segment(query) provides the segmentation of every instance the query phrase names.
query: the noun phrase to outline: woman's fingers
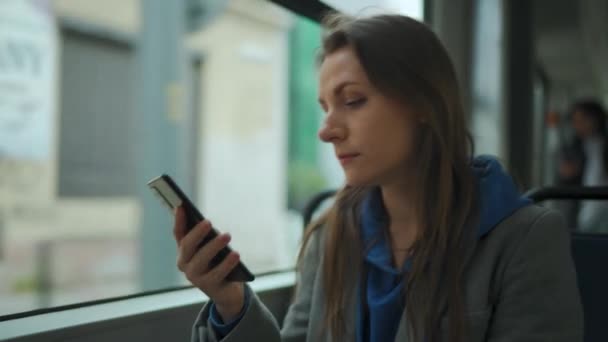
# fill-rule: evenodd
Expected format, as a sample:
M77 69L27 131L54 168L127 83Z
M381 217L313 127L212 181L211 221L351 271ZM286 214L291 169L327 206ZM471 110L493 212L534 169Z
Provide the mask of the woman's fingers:
M211 223L206 220L196 225L189 233L187 233L181 240L179 244L179 252L177 265L180 270L184 271L186 266L197 252L200 244L207 236L211 230Z
M175 210L175 215L173 231L175 239L179 247L179 245L181 240L185 237L187 233L187 229L185 225L186 222L184 210L181 206L176 209Z
M212 266L210 263L213 258L219 253L221 249L228 245L232 237L228 234L223 234L218 236L217 236L206 244L194 255L189 263L187 268L187 272L192 274L195 278L199 274L203 274L208 272Z
M209 271L208 275L210 282L217 283L223 283L226 278L231 271L238 265L240 259L240 255L235 252L231 252L221 263Z

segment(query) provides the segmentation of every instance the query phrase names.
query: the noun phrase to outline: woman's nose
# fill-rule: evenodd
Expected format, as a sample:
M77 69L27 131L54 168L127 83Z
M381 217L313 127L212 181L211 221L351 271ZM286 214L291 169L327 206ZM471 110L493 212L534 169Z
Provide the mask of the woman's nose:
M334 143L343 140L345 137L345 129L327 120L326 120L323 125L319 130L318 135L321 141L328 143Z

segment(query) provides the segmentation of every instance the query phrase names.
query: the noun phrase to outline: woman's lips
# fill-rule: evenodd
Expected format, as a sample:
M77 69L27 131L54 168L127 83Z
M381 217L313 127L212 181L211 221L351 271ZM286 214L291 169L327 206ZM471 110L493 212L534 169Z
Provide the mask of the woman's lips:
M340 154L338 155L338 159L343 166L350 163L356 158L360 155L357 153L346 153L344 154Z

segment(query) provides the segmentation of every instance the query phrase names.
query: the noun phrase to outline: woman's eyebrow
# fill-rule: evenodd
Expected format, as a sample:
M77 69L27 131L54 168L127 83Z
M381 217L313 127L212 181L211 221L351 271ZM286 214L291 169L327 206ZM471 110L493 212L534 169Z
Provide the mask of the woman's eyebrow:
M337 95L342 92L345 87L349 85L354 85L358 84L357 82L349 80L347 80L338 84L334 89L334 94Z
M333 90L334 96L338 96L344 89L346 86L351 85L355 85L359 84L358 82L350 80L346 80L339 83L338 84ZM321 105L324 105L324 100L322 97L320 97L319 96L318 101Z

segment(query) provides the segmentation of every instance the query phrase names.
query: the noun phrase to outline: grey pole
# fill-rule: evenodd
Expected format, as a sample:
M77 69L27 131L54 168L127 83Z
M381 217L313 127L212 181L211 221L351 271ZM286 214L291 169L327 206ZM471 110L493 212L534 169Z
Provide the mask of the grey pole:
M141 206L140 247L139 245L141 287L144 291L178 285L178 271L176 267L176 246L172 233L173 219L147 188L146 182L159 174L166 173L172 176L185 190L189 190L187 180L184 176L184 157L179 154L185 149L183 139L185 108L185 96L188 92L184 89L185 57L183 42L185 26L185 0L141 0L141 30L137 45L138 63L138 78L136 83L138 95L138 120L134 124L138 144L135 149L137 192Z

